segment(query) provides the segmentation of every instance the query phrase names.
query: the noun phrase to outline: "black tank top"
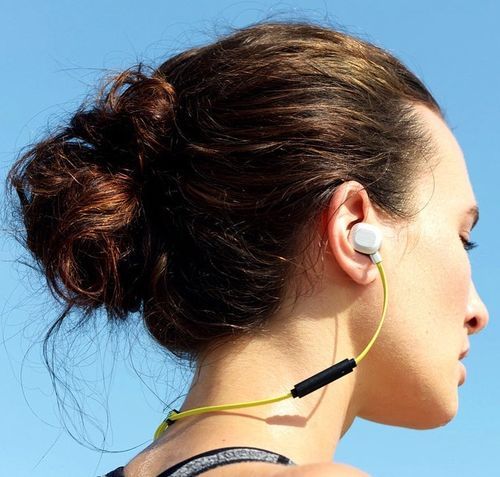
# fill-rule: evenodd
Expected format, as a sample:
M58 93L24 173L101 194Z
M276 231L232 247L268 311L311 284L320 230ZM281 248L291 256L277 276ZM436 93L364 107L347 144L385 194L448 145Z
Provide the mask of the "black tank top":
M256 461L275 463L285 465L296 465L292 460L278 453L255 447L224 447L200 453L185 460L167 469L156 477L194 477L199 475L204 472L220 466L236 463ZM123 466L121 466L102 477L124 477Z

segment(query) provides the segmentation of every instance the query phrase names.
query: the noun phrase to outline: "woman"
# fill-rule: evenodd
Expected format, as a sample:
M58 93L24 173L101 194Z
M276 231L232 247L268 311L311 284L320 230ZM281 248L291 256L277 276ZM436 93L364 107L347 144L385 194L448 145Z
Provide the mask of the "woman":
M63 128L33 146L14 166L8 176L21 201L27 245L43 267L52 290L87 315L103 305L111 320L125 319L131 312L140 311L150 334L167 350L196 364L196 373L184 404L158 429L152 444L109 476L319 476L368 474L350 465L330 462L337 445L357 416L385 424L426 430L447 424L458 411L458 388L466 377L460 361L469 348L468 336L486 327L489 313L474 288L467 252L478 211L463 155L434 98L421 81L393 56L374 45L326 27L304 22L259 23L237 30L207 46L190 49L171 58L147 75L141 64L112 78L90 108L81 107ZM367 359L300 399L285 399L293 385L363 350ZM384 268L355 245L354 227L365 223L383 239L378 245ZM180 416L187 410L282 396L264 404ZM57 330L66 313L49 330L47 338Z

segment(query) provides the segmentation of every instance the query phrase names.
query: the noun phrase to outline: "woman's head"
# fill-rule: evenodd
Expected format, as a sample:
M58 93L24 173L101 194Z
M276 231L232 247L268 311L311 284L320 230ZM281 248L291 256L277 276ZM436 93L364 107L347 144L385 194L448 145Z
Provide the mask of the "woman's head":
M446 424L454 417L458 409L457 386L464 381L464 369L458 360L469 347L469 334L477 333L487 325L489 317L487 309L477 293L472 278L468 251L471 231L478 219L477 204L461 149L442 117L423 105L416 105L415 109L435 145L435 161L433 167L422 174L414 190L414 203L420 211L412 221L401 227L385 222L371 206L369 197L356 182L345 182L335 191L328 211L333 218L328 226L329 254L333 259L328 261L331 289L324 294L333 294L337 286L343 287L343 294L352 293L351 302L360 297L358 306L353 307L346 322L355 352L364 348L374 333L379 322L382 308L382 292L377 270L366 256L356 253L349 244L349 229L358 221L368 222L380 228L383 236L381 253L389 284L389 302L387 315L377 341L357 371L357 416L391 425L424 429Z
M140 311L150 333L160 344L179 356L197 359L210 347L234 338L257 335L280 309L298 277L307 268L305 252L337 189L348 182L361 185L374 210L391 231L414 223L420 212L419 187L439 154L425 118L430 114L441 117L439 106L419 79L394 57L380 48L329 28L301 23L264 23L240 29L210 44L177 54L147 75L141 64L112 78L92 105L82 105L68 123L29 149L12 169L9 178L20 197L28 247L44 271L52 290L67 301L69 307L78 306L87 314L103 306L111 319L124 319L131 312ZM460 348L466 339L455 329L453 343ZM410 284L407 275L396 278ZM462 282L455 291L466 291ZM55 331L65 315L49 331ZM426 288L425 280L415 286Z

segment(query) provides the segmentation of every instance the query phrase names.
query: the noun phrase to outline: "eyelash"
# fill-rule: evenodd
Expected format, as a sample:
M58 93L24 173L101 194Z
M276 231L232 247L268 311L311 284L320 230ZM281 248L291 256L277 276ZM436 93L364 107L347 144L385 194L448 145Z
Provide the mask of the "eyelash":
M474 248L478 246L478 244L474 242L470 241L462 237L460 237L464 246L464 249L468 252Z

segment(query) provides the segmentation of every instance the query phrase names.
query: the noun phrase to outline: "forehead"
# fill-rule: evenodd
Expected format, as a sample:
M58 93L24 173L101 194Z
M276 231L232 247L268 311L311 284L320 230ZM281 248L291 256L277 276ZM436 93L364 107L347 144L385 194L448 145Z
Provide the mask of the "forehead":
M446 208L451 212L455 211L458 213L465 212L477 203L472 187L463 153L455 137L442 118L427 107L419 105L416 108L426 126L431 132L434 143L436 147L437 165L424 178L424 186L422 191L429 201L431 196L435 206Z

